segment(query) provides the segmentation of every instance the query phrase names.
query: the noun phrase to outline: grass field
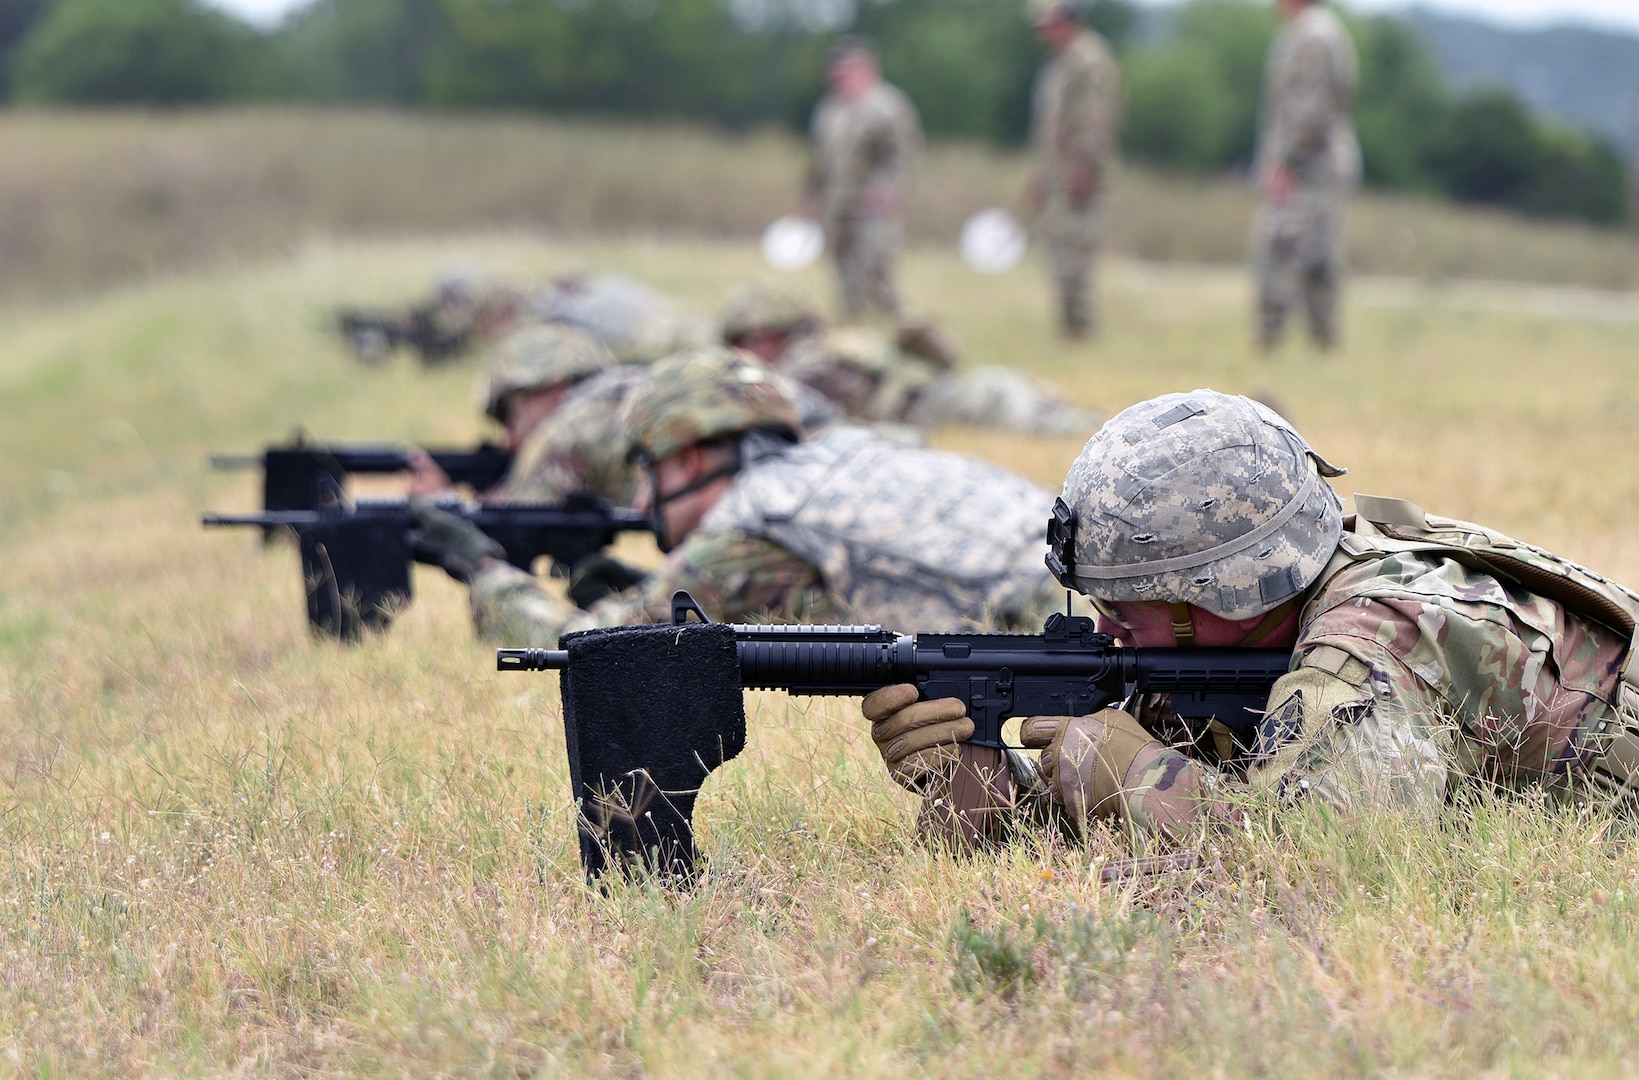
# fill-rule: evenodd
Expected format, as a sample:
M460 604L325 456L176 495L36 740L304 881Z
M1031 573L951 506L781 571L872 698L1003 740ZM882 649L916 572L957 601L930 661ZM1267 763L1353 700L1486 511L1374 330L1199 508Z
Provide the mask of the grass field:
M10 310L0 327L0 867L0 1071L22 1074L949 1075L1628 1075L1639 1061L1639 870L1626 827L1602 817L1476 796L1433 827L1391 816L1342 825L1314 815L1221 836L1200 872L1101 887L1095 870L1127 849L1113 836L1079 847L1033 843L968 861L927 852L911 839L912 802L887 781L851 704L755 696L748 751L709 781L697 817L712 870L693 893L586 888L576 863L555 682L493 673L493 652L474 641L460 589L440 574L418 570L416 600L387 636L347 651L308 640L293 552L197 527L200 510L253 505L252 481L206 471L208 450L249 450L302 424L321 437L461 441L482 430L468 399L475 369L359 368L320 328L329 303L409 295L455 254L524 277L577 266L632 271L704 307L757 270L745 247L705 241L587 243L471 234L454 243L305 243L286 258L133 285L89 299ZM1259 358L1248 347L1246 288L1238 273L1116 262L1103 277L1109 329L1099 345L1066 351L1048 335L1041 277L976 278L947 256L926 250L909 259L907 289L920 307L946 312L976 361L1006 360L1060 381L1077 401L1110 410L1150 394L1202 385L1274 396L1326 456L1353 469L1340 488L1400 495L1513 532L1630 581L1639 581L1635 323L1545 314L1520 290L1466 290L1453 300L1368 281L1351 295L1348 345L1339 356ZM1070 441L941 432L936 439L1002 461L1056 487L1079 447Z
M794 205L805 165L802 143L784 132L729 134L707 129L516 116L428 115L346 110L238 109L189 113L0 111L0 300L52 298L151 274L288 253L311 237L367 235L386 238L521 228L560 235L748 238ZM1639 288L1639 253L1631 234L1528 221L1411 198L1372 195L1355 200L1347 245L1355 270L1435 281L1481 278L1622 289ZM1182 179L1135 168L1120 170L1111 184L1110 243L1114 251L1150 261L1237 263L1242 259L1254 195L1237 179ZM950 245L966 216L986 206L1010 203L1020 191L1028 164L1022 156L964 144L931 145L908 205L911 235L922 244Z

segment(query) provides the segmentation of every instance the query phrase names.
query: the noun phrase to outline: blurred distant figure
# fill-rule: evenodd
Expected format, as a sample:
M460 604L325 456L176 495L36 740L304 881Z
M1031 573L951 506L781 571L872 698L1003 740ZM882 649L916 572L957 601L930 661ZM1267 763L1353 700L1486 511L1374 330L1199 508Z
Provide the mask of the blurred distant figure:
M609 273L569 273L558 276L547 286L533 291L528 298L528 312L537 320L575 327L602 343L621 363L650 363L674 352L708 343L715 329L709 317L690 310L656 288L628 275Z
M435 298L397 311L338 309L336 323L357 358L367 363L379 363L400 347L414 349L424 364L431 365L459 358L475 347L500 338L520 321L524 297L518 289L501 282L486 281L468 272L448 272L440 277Z
M1053 55L1037 77L1033 103L1033 138L1039 165L1026 195L1051 262L1052 273L1059 293L1061 328L1065 337L1079 340L1093 331L1096 319L1091 293L1092 263L1101 238L1104 190L1112 158L1116 152L1123 107L1120 67L1104 38L1079 23L1080 0L1031 0L1030 12L1038 37Z
M1265 350L1275 345L1293 308L1301 304L1307 315L1311 335L1318 345L1329 348L1337 342L1339 295L1343 270L1342 237L1344 199L1360 176L1360 153L1350 117L1358 76L1358 61L1352 41L1340 20L1317 0L1274 0L1285 24L1268 53L1257 167L1264 202L1253 225L1252 258L1258 296L1258 344Z
M827 74L828 92L817 107L812 120L813 159L803 203L803 213L821 223L838 272L843 310L850 321L874 311L896 317L900 311L895 262L902 235L900 200L920 147L921 135L917 111L901 91L881 79L875 51L863 41L851 39L840 44L832 54Z

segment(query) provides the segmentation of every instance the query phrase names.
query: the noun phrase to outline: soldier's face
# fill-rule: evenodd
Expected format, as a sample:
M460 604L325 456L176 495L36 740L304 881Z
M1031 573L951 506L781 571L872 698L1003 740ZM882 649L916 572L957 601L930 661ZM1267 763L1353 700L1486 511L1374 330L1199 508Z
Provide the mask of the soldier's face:
M876 81L876 65L867 53L851 51L833 61L828 71L828 84L832 92L843 98L857 98L869 90Z
M1123 602L1101 601L1096 604L1100 612L1097 629L1113 636L1123 645L1145 648L1171 648L1179 644L1173 630L1171 605L1165 602ZM1195 645L1205 647L1236 647L1246 643L1248 637L1264 621L1262 614L1243 620L1229 620L1188 604ZM1298 610L1293 604L1286 620L1272 632L1256 643L1261 646L1278 647L1292 644L1295 640Z
M506 428L505 449L516 452L534 429L553 415L561 405L569 390L569 386L564 385L543 390L517 392L511 395L506 411Z
M658 544L663 552L669 552L690 535L715 505L732 481L732 476L723 472L720 462L698 444L685 448L672 456L652 462L647 468L635 499L635 508L653 520L656 527Z
M769 330L765 329L742 334L730 344L734 347L751 353L766 363L772 364L780 359L790 341L790 334L781 330Z
M1056 52L1062 50L1074 36L1076 23L1061 14L1055 14L1036 23L1035 29L1038 39L1049 49Z

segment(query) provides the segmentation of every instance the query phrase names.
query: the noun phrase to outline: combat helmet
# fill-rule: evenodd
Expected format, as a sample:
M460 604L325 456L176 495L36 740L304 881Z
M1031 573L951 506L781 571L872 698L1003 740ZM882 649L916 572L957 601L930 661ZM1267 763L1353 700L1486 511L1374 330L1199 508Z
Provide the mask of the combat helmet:
M693 444L754 431L770 432L798 440L803 432L793 403L774 373L748 354L723 346L704 346L677 354L656 364L630 394L625 405L624 420L632 460L660 461Z
M729 296L720 315L720 336L723 343L733 345L749 336L762 333L782 333L794 336L810 335L820 327L822 319L817 310L799 295L772 283L758 282L740 288Z
M1333 555L1342 531L1341 503L1324 479L1344 474L1313 451L1293 427L1270 408L1247 398L1201 389L1146 400L1116 415L1089 441L1069 471L1049 529L1049 567L1061 583L1100 600L1185 602L1227 619L1246 619L1268 611L1310 586Z
M516 392L542 390L579 381L617 363L605 346L581 330L557 324L535 324L515 331L502 340L481 389L485 413L504 424L507 399Z

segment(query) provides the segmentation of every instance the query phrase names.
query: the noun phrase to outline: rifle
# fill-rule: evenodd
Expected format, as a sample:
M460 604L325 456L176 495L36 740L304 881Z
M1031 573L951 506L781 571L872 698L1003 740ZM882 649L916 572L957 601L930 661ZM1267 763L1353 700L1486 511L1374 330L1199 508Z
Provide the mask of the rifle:
M668 876L690 876L695 858L691 817L696 793L708 773L738 754L745 744L744 689L780 689L795 695L860 696L893 683L915 683L924 699L960 698L976 728L962 751L945 828L958 846L973 846L998 838L1013 797L1003 727L1011 717L1086 715L1144 693L1170 694L1172 713L1198 731L1213 717L1230 728L1243 746L1269 745L1280 738L1279 722L1263 713L1270 687L1290 668L1291 652L1283 649L1201 648L1136 649L1118 646L1087 617L1054 613L1039 633L898 633L875 626L730 625L709 623L690 595L674 595L672 624L587 631L563 636L564 649L500 649L496 657L500 671L559 670L572 787L580 809L580 851L589 878L596 878L615 862L623 868L639 863Z
M417 352L423 364L429 366L452 359L464 352L471 342L472 334L468 328L444 329L439 326L437 303L419 305L398 314L355 309L341 309L336 312L337 326L357 358L367 364L379 363L397 348L412 348Z
M427 560L414 544L412 515L406 502L395 500L363 500L351 506L241 514L206 513L201 520L206 527L290 528L297 535L310 625L315 634L356 642L365 627L381 631L411 597L410 563ZM540 556L550 556L564 569L610 545L621 532L652 531L651 519L635 510L614 507L596 496L578 494L557 505L508 504L472 505L451 501L438 506L470 522L504 547L507 561L528 571Z
M214 469L233 470L263 468L263 509L268 511L317 510L339 503L348 474L387 474L409 470L409 451L388 445L357 444L330 445L311 443L299 432L287 446L268 446L261 455L211 455L211 464ZM454 483L468 485L480 492L498 485L511 467L512 453L486 442L470 450L436 449L427 452Z

